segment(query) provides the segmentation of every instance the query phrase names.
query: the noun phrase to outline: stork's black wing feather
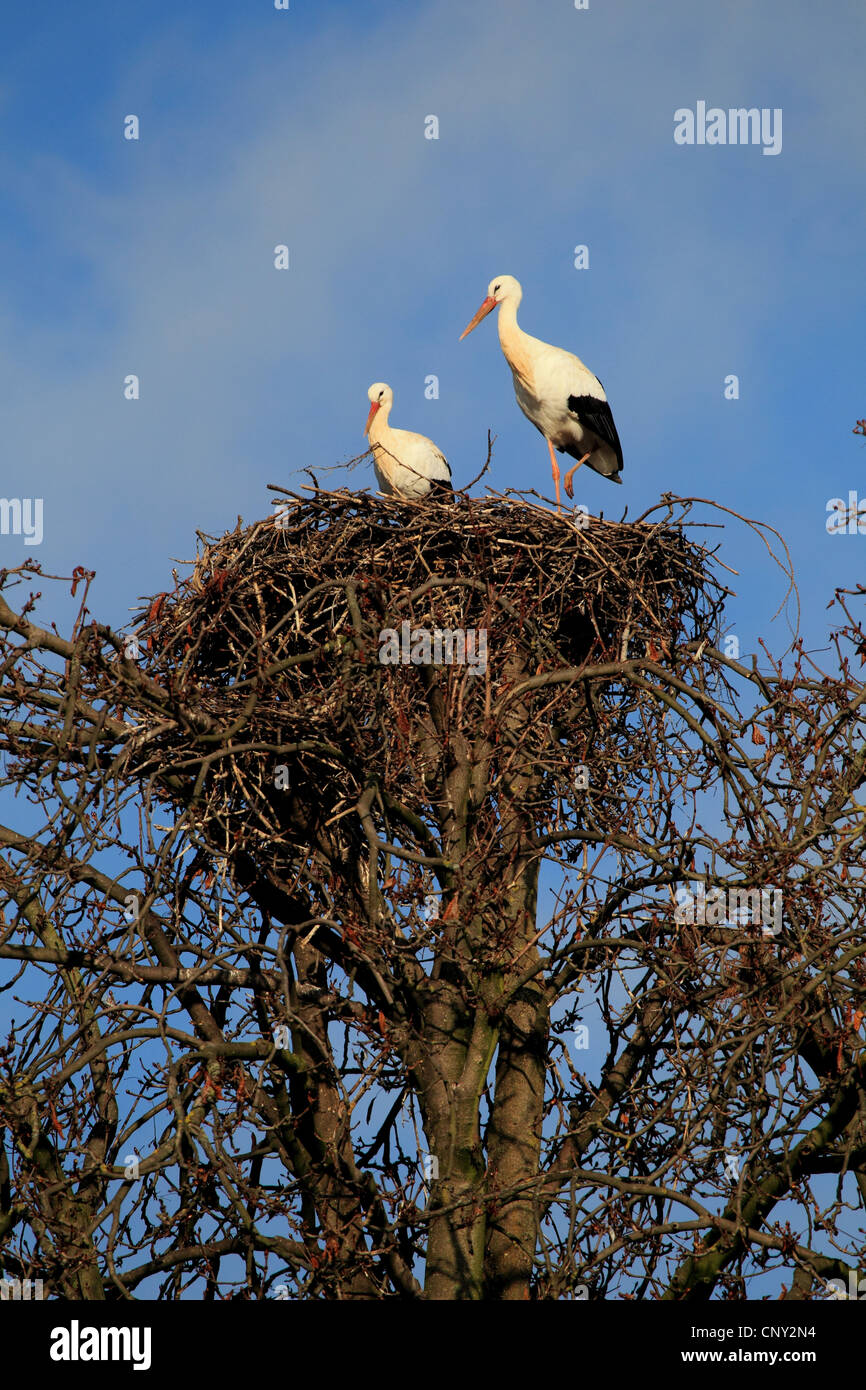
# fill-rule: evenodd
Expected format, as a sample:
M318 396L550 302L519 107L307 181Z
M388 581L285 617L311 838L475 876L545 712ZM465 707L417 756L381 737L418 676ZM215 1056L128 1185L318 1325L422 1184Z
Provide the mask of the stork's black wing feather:
M623 465L622 449L610 407L607 401L588 395L582 396L569 396L567 404L570 411L576 415L581 423L596 434L599 439L608 444L615 452L621 469Z
M451 469L446 460L443 460L448 468L449 475L447 479L441 478L432 478L430 481L430 493L434 498L438 497L441 500L448 500L449 497L453 497L453 489Z

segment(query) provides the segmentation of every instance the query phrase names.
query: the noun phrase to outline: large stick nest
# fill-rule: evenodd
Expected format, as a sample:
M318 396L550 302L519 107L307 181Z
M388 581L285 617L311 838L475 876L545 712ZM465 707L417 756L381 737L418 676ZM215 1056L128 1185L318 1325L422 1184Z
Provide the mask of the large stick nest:
M324 826L345 825L347 852L358 833L351 813L372 783L380 790L370 803L385 839L399 834L387 821L387 799L428 823L458 749L471 749L483 732L486 749L503 745L542 766L554 785L577 762L627 769L639 695L615 673L586 680L584 672L648 654L673 665L684 643L716 642L724 590L707 570L708 553L686 536L670 505L656 521L618 522L557 514L511 495L409 503L362 493L314 491L308 499L286 492L276 516L216 539L205 537L190 579L149 603L138 634L148 647L147 671L177 699L177 721L146 717L130 744L131 766L160 785L163 771L201 773L195 813L205 839L226 855L239 847L283 872ZM486 633L487 670L463 664L382 664L380 654L382 630L401 632L405 620L413 630ZM546 684L543 678L566 667L571 678ZM404 814L399 835L412 839Z

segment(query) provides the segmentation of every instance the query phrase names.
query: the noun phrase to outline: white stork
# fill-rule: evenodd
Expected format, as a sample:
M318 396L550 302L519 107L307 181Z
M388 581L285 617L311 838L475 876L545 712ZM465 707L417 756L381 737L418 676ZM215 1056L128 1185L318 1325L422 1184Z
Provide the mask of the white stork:
M557 504L560 508L560 471L553 448L579 460L565 475L565 491L572 498L572 477L583 462L603 476L619 484L623 464L622 451L612 413L600 381L576 355L532 337L517 325L517 310L522 298L522 287L514 277L503 274L490 282L487 296L460 337L465 338L490 311L499 306L498 327L501 348L512 371L516 397L521 410L546 438L549 447Z
M420 500L431 492L452 491L451 470L443 454L431 440L420 434L390 427L388 420L393 402L393 392L389 385L378 381L369 387L368 398L371 403L364 432L371 442L376 479L382 492L413 500Z

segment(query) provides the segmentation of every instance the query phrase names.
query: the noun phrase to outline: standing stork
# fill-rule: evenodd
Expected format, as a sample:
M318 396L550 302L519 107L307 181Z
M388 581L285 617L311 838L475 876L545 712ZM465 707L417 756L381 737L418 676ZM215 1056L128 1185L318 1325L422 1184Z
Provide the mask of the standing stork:
M382 492L411 500L420 500L432 492L452 491L451 470L443 454L429 438L416 433L390 427L388 420L393 402L393 392L389 385L378 381L369 387L368 398L371 403L364 432L371 442L376 479Z
M572 498L572 477L583 463L613 482L621 483L622 451L612 414L602 384L576 355L528 335L517 324L517 310L522 298L522 286L513 276L504 275L491 280L487 296L460 337L465 338L490 311L499 306L498 329L501 348L512 371L517 401L522 411L544 436L549 448L557 505L560 509L560 470L553 449L577 459L577 463L565 474L565 492Z

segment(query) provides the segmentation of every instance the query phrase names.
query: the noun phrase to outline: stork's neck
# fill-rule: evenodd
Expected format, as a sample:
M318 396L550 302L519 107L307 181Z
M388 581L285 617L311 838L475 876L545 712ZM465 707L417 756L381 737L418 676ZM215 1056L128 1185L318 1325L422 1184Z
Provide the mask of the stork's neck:
M383 405L382 404L379 408L373 418L370 427L368 436L370 440L379 439L385 434L390 433L389 418L391 408L391 404Z
M498 331L501 348L513 371L517 372L520 376L528 379L530 371L529 337L519 326L517 320L518 299L507 298L500 302L498 316Z
M389 425L388 418L390 411L390 406L380 406L373 419L368 434L368 438L376 465L381 475L393 486L393 478L395 463L394 455L396 444L394 432Z

